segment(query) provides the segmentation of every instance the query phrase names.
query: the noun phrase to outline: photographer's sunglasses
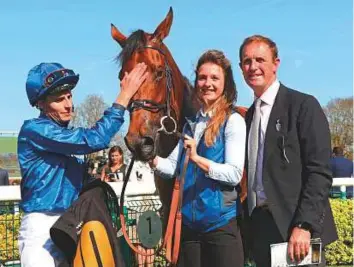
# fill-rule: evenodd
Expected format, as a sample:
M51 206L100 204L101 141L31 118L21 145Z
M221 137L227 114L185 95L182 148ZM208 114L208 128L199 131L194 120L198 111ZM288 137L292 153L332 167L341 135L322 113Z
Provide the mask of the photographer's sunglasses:
M75 75L74 71L67 69L59 69L61 70L57 70L53 72L52 72L46 76L45 81L44 83L45 87L49 87L54 83L63 77L70 76L75 76Z

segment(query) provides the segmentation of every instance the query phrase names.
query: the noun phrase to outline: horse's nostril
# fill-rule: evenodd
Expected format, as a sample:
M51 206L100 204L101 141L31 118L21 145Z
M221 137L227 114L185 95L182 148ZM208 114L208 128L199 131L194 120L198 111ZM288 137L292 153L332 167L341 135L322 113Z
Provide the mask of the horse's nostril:
M147 161L153 157L154 155L154 142L153 138L146 136L145 136L141 138L140 149L140 154L141 158L143 161Z
M154 142L153 138L148 136L143 136L145 137L142 137L141 141L141 145L144 146L154 146Z

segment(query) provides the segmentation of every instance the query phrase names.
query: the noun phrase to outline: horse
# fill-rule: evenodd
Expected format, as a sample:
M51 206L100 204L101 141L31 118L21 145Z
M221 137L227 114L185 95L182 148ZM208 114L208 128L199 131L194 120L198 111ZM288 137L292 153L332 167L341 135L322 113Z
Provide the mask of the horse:
M172 151L179 141L179 137L173 133L180 133L185 123L185 117L193 116L201 106L195 101L193 101L193 89L188 80L183 76L169 50L163 41L168 35L173 21L173 11L171 7L165 19L158 26L153 33L148 33L140 29L133 32L128 38L123 34L111 23L111 37L121 46L122 50L117 57L121 65L121 69L118 75L121 81L125 72L130 72L138 62L145 62L149 76L133 97L128 107L130 114L130 122L127 134L124 139L128 148L136 159L146 162L158 155L162 157L167 157ZM163 225L166 226L174 179L164 179L155 175L155 183L162 205L162 209Z
M184 77L179 69L170 52L162 40L168 36L174 15L171 7L166 17L159 25L156 29L153 34L147 33L142 30L138 30L132 33L128 38L121 33L112 23L111 28L111 34L113 38L123 49L117 57L121 64L121 70L118 77L122 79L124 73L130 71L138 62L145 62L147 65L147 69L150 74L148 79L141 87L133 98L128 108L130 112L130 122L128 132L125 137L125 141L128 148L136 158L138 160L147 161L154 157L156 154L162 157L167 157L178 142L178 137L168 134L164 131L159 131L161 124L161 118L167 117L165 124L173 128L176 121L176 130L181 130L185 121L186 112L195 111L191 103L192 90L190 85Z

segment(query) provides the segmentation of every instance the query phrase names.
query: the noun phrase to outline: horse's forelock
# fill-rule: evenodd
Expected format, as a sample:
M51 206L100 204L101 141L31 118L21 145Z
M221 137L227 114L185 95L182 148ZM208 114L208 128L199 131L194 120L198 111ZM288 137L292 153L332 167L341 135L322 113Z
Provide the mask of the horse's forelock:
M124 47L117 57L116 59L120 64L123 68L123 66L127 60L129 60L135 51L145 46L146 45L146 41L145 32L142 30L138 30L134 32L127 38L127 39Z

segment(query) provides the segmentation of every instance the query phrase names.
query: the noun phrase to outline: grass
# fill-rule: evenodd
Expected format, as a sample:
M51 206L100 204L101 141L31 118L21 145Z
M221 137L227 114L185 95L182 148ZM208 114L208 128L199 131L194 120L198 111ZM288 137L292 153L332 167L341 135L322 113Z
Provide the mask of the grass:
M1 136L0 139L0 153L17 153L17 137L7 137Z

